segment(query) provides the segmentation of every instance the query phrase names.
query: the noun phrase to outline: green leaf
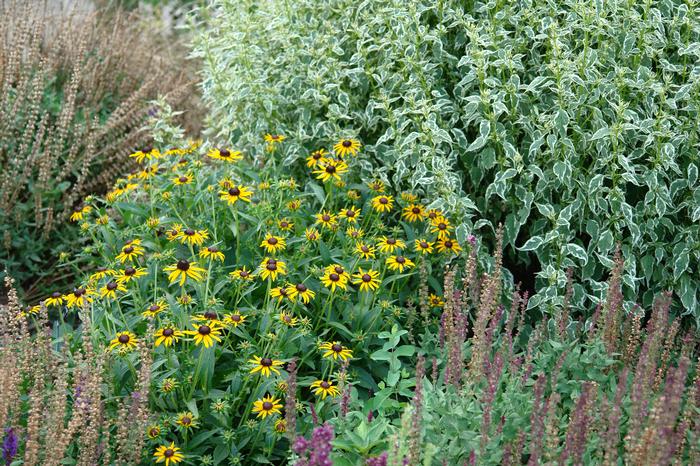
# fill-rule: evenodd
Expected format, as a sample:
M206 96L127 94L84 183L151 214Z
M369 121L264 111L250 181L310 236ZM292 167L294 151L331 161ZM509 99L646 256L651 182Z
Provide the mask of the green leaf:
M542 237L538 236L533 236L535 237L530 238L524 245L519 248L518 249L522 251L529 251L536 250L543 242L543 241Z
M566 253L582 261L584 265L588 262L588 258L587 254L584 248L576 244L570 243L565 245L564 249Z
M678 255L674 261L674 279L678 280L681 275L687 270L689 263L689 255L687 250L685 250Z

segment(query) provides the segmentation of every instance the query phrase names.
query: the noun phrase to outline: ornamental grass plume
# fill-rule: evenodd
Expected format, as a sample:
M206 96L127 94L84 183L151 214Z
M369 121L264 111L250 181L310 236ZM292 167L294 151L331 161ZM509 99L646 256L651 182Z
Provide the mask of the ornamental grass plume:
M415 376L416 384L412 401L411 421L408 442L408 464L418 464L421 459L421 431L423 403L423 379L425 375L425 359L423 355L419 355L417 359Z
M581 393L576 403L575 408L571 416L568 428L566 434L566 439L564 448L560 457L560 462L565 463L569 461L576 466L583 465L583 456L592 418L591 412L597 395L597 387L595 383L591 382L584 382Z
M297 386L297 367L296 358L293 358L288 365L287 370L288 374L286 388L285 410L286 430L286 434L289 440L290 444L294 444L296 437L296 420L296 408L297 404L296 400Z

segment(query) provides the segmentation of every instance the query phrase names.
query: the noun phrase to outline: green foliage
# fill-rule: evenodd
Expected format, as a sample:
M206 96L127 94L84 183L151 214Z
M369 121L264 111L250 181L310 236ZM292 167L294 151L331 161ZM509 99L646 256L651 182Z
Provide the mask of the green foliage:
M562 302L566 268L576 266L582 285L575 288L573 304L581 309L598 298L611 263L607 256L619 241L627 263L624 278L628 298L638 291L647 306L657 290L674 289L679 296L683 311L700 321L697 275L700 252L700 184L698 180L698 50L700 27L696 1L628 2L582 2L563 0L549 2L380 1L239 1L213 1L214 14L206 29L200 28L193 54L204 61L203 90L211 110L209 125L212 136L245 146L269 127L292 137L294 147L301 150L306 141L343 132L361 138L372 161L362 167L398 185L433 193L435 204L462 218L457 238L482 229L487 238L501 222L504 226L506 263L525 269L522 280L537 272L537 293L530 305L545 311ZM291 150L288 163L304 153ZM477 211L484 220L472 220Z

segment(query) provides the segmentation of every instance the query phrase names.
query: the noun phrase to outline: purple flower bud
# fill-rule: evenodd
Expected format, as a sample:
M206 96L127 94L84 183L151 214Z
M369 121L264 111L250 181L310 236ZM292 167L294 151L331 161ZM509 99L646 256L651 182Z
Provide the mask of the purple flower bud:
M2 449L3 459L5 460L6 466L9 466L16 455L18 451L19 441L18 437L15 433L13 428L7 428L5 431L5 437L2 445Z

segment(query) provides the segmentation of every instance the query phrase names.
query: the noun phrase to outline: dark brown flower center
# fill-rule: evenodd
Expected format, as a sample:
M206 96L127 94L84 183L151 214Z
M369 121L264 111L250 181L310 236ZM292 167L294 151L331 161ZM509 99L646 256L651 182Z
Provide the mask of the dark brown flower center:
M342 143L343 147L344 147L348 148L352 146L352 141L348 140L344 140Z
M185 183L189 180L188 179L186 176L182 176L179 178L179 182L181 183Z
M152 437L157 437L160 433L159 429L155 428L153 428L149 430L149 435Z
M261 365L265 367L269 367L272 366L272 360L269 358L262 358L260 362Z
M387 244L392 245L396 244L396 240L392 238L388 238L386 241Z
M215 253L219 252L219 249L215 247L208 247L207 250L211 253Z
M235 314L231 316L231 320L235 322L240 322L241 318L241 316L237 314Z
M438 225L438 229L443 230L446 228L446 224L442 222L441 221Z
M280 227L283 228L287 228L289 224L287 223L289 222L283 221L281 222L280 223Z
M312 158L315 160L319 160L322 156L323 155L319 152L315 152L312 154Z
M180 271L185 271L189 270L190 266L189 262L188 261L183 259L183 260L178 261L177 265L177 269L182 270Z
M78 288L74 290L74 294L76 297L80 297L86 293L86 289L84 288Z
M120 335L118 339L119 343L124 344L125 344L129 343L130 339L129 335L123 334L124 335Z
M344 271L343 267L339 266L335 266L334 269L334 271L338 274L343 274L344 272Z
M228 194L231 196L239 196L240 194L240 189L236 187L235 187L228 189Z
M98 267L97 270L97 272L105 272L107 269L107 267Z
M371 280L371 276L368 274L363 274L362 276L362 280L365 282L370 282Z
M129 276L131 276L135 274L136 273L136 269L132 267L127 267L124 272L124 275Z
M296 286L296 290L300 292L304 292L307 291L307 287L303 284L297 284Z
M190 425L192 421L190 417L186 416L183 416L181 419L181 424L186 426Z
M330 383L326 381L322 381L320 385L323 389L327 389L330 388Z
M379 200L380 203L382 204L386 204L388 203L388 199L384 197L381 197Z
M274 237L269 237L267 241L269 245L273 245L273 246L277 244L278 242L278 240Z
M268 262L266 266L266 269L270 271L274 271L277 270L277 266L275 262Z
M338 274L332 273L329 275L329 279L332 281L337 281L341 278L340 277Z
M134 250L135 249L131 246L128 246L123 248L123 253L127 254L131 254Z
M56 299L60 297L61 297L61 293L59 292L53 292L51 296L52 298Z
M117 282L111 281L106 285L107 290L111 291L115 290L118 286Z
M403 256L400 256L396 257L396 262L400 264L404 264L406 261L406 260Z
M284 288L280 288L279 292L281 296L287 296L288 294L286 289Z
M337 344L333 344L331 348L333 352L334 352L338 353L342 351L342 347L341 345L336 343Z
M426 250L429 246L427 242L423 241L421 241L420 244L421 248L426 248Z
M413 207L412 209L412 213L415 214L419 214L421 212L420 208L416 207Z
M153 150L152 146L146 146L142 149L142 153L147 154L148 154Z
M216 312L212 311L207 311L204 313L204 317L211 320L216 319L218 317Z
M283 317L283 320L287 323L291 322L291 320L292 320L290 316L285 314Z
M160 310L160 306L156 304L149 306L149 311L154 312L156 312Z
M188 236L192 236L196 234L195 230L189 228L185 230L184 229L184 234Z
M170 328L167 328L163 330L162 334L166 337L170 337L174 334L174 330Z
M452 241L447 240L444 244L446 248L450 249L454 246L453 245Z
M336 167L333 165L328 165L325 170L328 174L334 174L336 171Z
M325 222L329 222L331 218L329 215L325 214L322 216L322 220Z
M273 408L273 404L270 402L266 401L265 403L264 401L262 407L264 411L268 411L272 409Z
M211 333L211 329L210 327L206 325L203 325L198 328L198 333L205 336L210 334Z
M230 151L229 151L226 149L220 149L219 152L220 156L225 158L230 156Z
M362 252L366 253L369 252L369 248L365 245L361 246L361 248Z
M239 275L243 278L245 278L249 276L249 273L247 271L243 270L242 269L239 273Z
M165 456L163 457L169 458L173 456L175 452L174 451L173 449L166 449L163 454Z
M351 218L355 216L355 211L351 209L348 209L346 212L346 216Z

